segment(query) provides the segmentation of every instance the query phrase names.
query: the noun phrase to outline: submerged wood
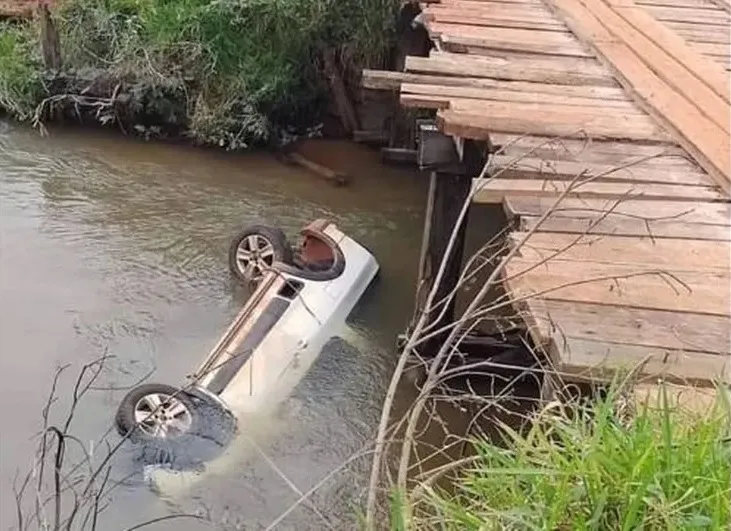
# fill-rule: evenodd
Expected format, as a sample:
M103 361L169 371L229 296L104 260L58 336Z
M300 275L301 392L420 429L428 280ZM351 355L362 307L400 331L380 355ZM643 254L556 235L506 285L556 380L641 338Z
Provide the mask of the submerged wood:
M332 170L311 160L299 153L295 152L290 152L286 157L289 162L297 164L337 185L345 185L348 181L348 177L346 174Z

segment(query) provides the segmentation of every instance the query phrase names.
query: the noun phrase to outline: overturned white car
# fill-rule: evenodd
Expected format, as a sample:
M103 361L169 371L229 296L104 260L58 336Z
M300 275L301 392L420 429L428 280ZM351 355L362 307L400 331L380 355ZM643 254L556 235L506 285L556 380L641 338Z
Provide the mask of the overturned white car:
M281 230L263 226L253 226L239 233L231 243L228 261L232 272L239 280L256 285L255 290L213 349L182 388L161 384L143 384L132 390L121 400L116 417L116 426L121 435L154 448L159 459L161 449L176 452L171 446L185 441L187 437L203 433L211 428L211 418L227 418L235 425L236 419L247 414L258 413L284 399L303 377L328 341L339 333L350 313L378 272L379 265L369 251L344 234L329 220L317 220L302 230L303 242L297 252L293 251Z

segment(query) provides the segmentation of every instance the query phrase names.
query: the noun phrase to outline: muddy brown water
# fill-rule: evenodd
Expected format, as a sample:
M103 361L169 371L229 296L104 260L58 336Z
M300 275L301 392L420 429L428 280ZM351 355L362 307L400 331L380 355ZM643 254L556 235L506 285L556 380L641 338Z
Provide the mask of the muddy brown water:
M268 457L255 453L242 459L224 481L204 482L182 501L154 494L138 477L118 488L105 517L103 529L122 529L146 518L204 508L221 529L254 529L265 526L298 498L279 474L285 475L304 492L368 441L377 423L381 401L395 358L393 346L410 313L419 250L426 181L417 172L380 166L376 152L344 143L322 143L311 146L312 155L352 175L352 185L339 189L297 167L285 166L266 154L237 155L135 141L96 132L54 131L47 139L28 129L0 122L0 470L2 493L0 512L3 530L14 525L13 477L29 468L34 451L30 439L40 426L40 416L56 367L71 363L59 386L59 395L68 397L79 367L107 350L113 356L97 383L101 387L124 387L154 368L153 381L177 384L202 360L242 304L245 294L233 284L225 265L229 236L239 227L259 221L281 226L290 236L315 217L332 217L349 234L366 244L379 259L383 272L353 316L352 323L361 341L360 348L330 347L256 442ZM337 475L314 499L338 529L351 528L364 470L356 466L353 472ZM122 391L100 390L89 393L73 422L73 431L83 442L94 440L109 427ZM281 528L318 529L323 525L310 510L297 509ZM157 528L198 529L202 524L179 521ZM60 421L63 408L60 403L51 416Z
M350 335L358 340L329 346L283 406L258 426L242 426L259 448L246 452L219 477L204 479L180 497L155 492L137 474L118 486L98 528L114 530L175 512L202 512L215 523L211 526L188 520L162 522L155 529L264 529L298 498L291 484L304 493L374 437L384 392L396 359L394 341L411 314L427 182L417 171L381 166L376 151L341 142L321 142L308 146L311 157L353 177L350 186L338 188L300 168L284 165L267 154L232 154L122 139L119 135L58 129L45 139L32 130L0 122L0 517L3 530L15 526L14 477L30 468L34 451L33 436L41 425L41 414L56 368L70 364L59 384L60 399L51 412L51 422L61 422L79 367L106 352L112 356L100 377L73 417L72 432L88 446L109 428L123 388L153 370L150 380L176 385L199 364L241 306L246 295L230 278L225 261L229 238L238 227L261 221L280 226L290 235L315 217L331 217L349 234L369 247L381 263L381 274L352 315ZM335 529L355 529L356 504L361 501L369 464L362 460L323 484L312 500ZM277 529L326 529L320 518L304 505L291 513ZM135 470L130 458L119 454L116 475L122 477Z

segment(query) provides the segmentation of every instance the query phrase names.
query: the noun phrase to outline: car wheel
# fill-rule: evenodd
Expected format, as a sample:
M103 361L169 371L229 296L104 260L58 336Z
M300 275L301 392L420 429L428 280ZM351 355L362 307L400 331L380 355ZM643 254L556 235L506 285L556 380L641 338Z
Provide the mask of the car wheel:
M259 281L267 270L276 262L291 264L293 260L293 251L283 231L277 228L261 225L256 225L247 228L236 235L232 241L229 250L229 266L236 279L246 283L255 283Z
M138 386L130 391L122 400L118 408L115 420L116 428L122 436L128 436L136 442L171 441L196 432L199 422L199 414L195 404L190 396L186 393L168 385L151 383Z

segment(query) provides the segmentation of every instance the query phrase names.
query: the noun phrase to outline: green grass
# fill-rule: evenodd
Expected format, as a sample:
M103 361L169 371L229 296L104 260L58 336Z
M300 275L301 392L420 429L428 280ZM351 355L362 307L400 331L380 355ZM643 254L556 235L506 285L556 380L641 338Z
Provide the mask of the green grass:
M585 415L571 415L565 410L552 409L541 412L528 430L521 434L503 425L505 444L497 446L481 439L474 443L478 458L458 479L450 491L426 488L420 503L411 510L415 529L496 530L726 530L730 524L731 466L728 407L721 403L703 415L671 407L664 402L643 408L625 422L619 422L614 413L614 396L589 406Z
M42 93L42 87L38 59L34 54L32 46L32 34L29 27L0 22L0 110L4 110L19 119L24 120L31 118Z
M167 125L182 129L199 142L235 148L269 140L269 136L279 128L312 126L317 121L327 101L327 84L318 59L321 49L333 50L348 72L357 72L363 67L376 65L383 59L391 41L399 2L393 0L61 0L54 15L59 29L66 83L55 83L55 92L77 93L91 84L107 97L120 81L133 98L125 118L138 126ZM10 53L16 63L26 63L25 43L37 47L36 42L17 43ZM31 71L20 76L27 79Z

